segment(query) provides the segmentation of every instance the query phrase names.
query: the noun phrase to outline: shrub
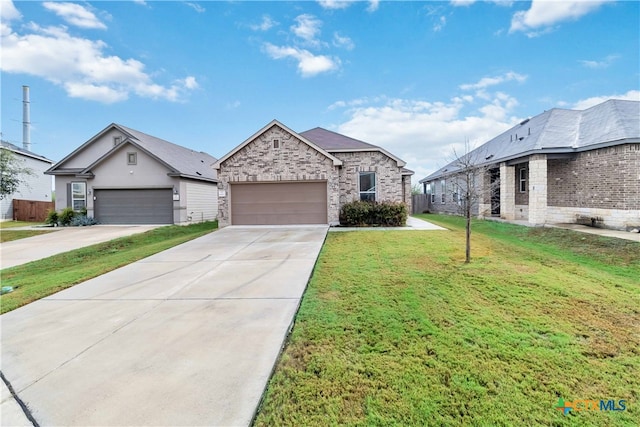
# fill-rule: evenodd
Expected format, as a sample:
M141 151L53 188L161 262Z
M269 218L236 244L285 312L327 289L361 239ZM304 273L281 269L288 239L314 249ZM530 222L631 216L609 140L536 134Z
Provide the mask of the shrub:
M66 207L59 216L59 221L60 225L65 226L66 226L70 225L73 218L75 214L74 210L70 207Z
M406 225L406 221L408 214L407 206L403 203L391 202L379 202L355 201L343 205L340 212L340 224L347 226L389 226L394 227Z
M57 226L58 224L59 219L58 214L55 210L50 210L47 212L47 216L45 220L45 223L53 226Z
M97 222L93 217L89 217L85 215L81 214L79 215L75 215L72 219L70 225L73 226L88 226L97 224Z

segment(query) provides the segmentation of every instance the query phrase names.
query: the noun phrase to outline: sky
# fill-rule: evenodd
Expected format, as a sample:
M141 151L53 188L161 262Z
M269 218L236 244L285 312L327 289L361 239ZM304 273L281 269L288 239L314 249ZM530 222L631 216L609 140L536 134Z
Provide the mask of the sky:
M382 147L406 161L414 172L413 183L448 163L466 143L475 148L523 120L553 108L584 109L611 98L640 100L640 2L605 0L554 1L464 0L442 1L127 1L45 2L0 0L1 139L22 146L22 85L30 86L31 150L56 162L114 122L220 158L275 118L297 133L320 126Z

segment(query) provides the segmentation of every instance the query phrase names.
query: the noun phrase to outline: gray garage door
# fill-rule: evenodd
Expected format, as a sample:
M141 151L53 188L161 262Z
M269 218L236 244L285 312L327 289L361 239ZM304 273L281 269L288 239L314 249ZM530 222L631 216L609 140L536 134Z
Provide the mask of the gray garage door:
M173 212L172 189L104 189L94 191L95 200L94 204L96 220L102 224L173 224Z
M307 224L327 224L327 182L286 182L284 183L266 183L232 184L230 189L231 205L231 221L233 225L264 225Z

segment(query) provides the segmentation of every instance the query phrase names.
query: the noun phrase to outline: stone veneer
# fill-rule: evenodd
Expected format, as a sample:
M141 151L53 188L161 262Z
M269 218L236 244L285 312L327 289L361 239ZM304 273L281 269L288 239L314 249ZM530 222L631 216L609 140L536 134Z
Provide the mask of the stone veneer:
M410 183L403 182L401 170L396 161L378 151L356 152L342 152L330 153L343 162L342 167L333 165L333 160L313 148L279 126L274 125L246 145L222 163L218 172L219 206L218 222L221 227L230 225L230 184L242 182L313 181L326 181L328 198L327 202L328 224L338 224L340 207L344 203L359 199L359 172L376 172L377 200L382 201L408 202L410 208ZM280 139L280 148L274 148L273 139Z

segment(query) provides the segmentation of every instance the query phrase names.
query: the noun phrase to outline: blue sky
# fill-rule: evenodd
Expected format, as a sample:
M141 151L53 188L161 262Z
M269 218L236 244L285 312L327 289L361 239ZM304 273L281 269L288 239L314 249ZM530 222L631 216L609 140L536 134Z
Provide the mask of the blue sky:
M32 151L58 161L114 121L115 122L219 158L275 118L298 133L319 126L381 146L407 161L407 166L416 171L414 182L450 161L455 146L459 151L467 139L476 147L522 120L552 108L585 108L610 98L640 100L640 4L635 1L410 1L181 1L42 2L1 0L2 139L22 145L22 85L30 86Z

